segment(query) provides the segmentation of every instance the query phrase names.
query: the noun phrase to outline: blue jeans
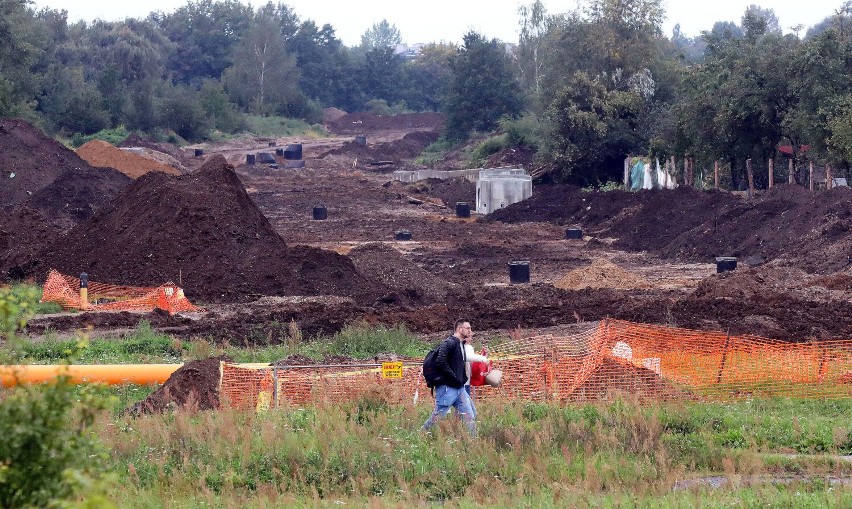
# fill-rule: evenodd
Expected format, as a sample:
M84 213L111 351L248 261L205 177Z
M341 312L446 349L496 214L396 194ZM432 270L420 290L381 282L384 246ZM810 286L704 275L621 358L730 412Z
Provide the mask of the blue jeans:
M431 415L423 425L422 430L429 430L437 421L439 417L444 417L452 406L457 412L466 424L471 435L476 433L473 407L467 391L463 388L458 389L443 385L435 387L435 407Z

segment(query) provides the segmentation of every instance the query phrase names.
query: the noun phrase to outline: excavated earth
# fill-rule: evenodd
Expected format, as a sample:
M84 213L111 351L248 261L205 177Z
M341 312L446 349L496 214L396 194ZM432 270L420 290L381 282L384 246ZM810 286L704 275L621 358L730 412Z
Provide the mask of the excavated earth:
M445 333L456 317L468 317L485 341L521 327L527 333L562 333L606 317L799 341L849 337L852 324L852 194L844 188L812 193L798 186L780 185L749 200L727 192L679 188L671 191L589 192L572 186L536 185L532 198L485 217L457 218L455 202L475 202L475 184L459 179L403 183L393 180L390 170L419 167L413 161L421 149L436 140L444 119L435 114L392 116L342 115L328 125L329 136L318 141L299 138L257 139L206 145L204 158L183 158L191 173L175 176L151 172L132 182L103 181L81 172L71 180L78 189L106 190L85 200L83 191L71 193L61 207L35 192L54 184L70 167L36 164L34 194L9 193L0 229L0 270L8 277L42 279L50 267L72 275L85 271L93 281L149 287L172 280L205 312L175 316L159 313L66 313L32 319L27 332L36 340L47 332L66 334L88 326L90 336L117 335L146 319L155 329L182 337L202 337L245 346L286 342L291 321L296 321L305 338L333 333L352 323L395 325L401 323L428 339ZM244 154L302 142L306 168L286 169L262 165L246 166ZM71 151L40 137L44 161L66 159L81 164ZM509 284L508 262L530 261L531 284ZM0 127L32 141L42 134L18 121L5 120ZM716 275L715 256L738 256L740 268L732 273ZM0 168L24 164L0 136ZM491 163L532 160L524 151L498 153ZM567 226L583 227L584 240L565 240ZM314 220L312 213L316 206L326 206L327 220ZM412 240L394 240L400 229L410 231ZM366 135L366 147L354 140ZM142 147L144 139L129 142Z

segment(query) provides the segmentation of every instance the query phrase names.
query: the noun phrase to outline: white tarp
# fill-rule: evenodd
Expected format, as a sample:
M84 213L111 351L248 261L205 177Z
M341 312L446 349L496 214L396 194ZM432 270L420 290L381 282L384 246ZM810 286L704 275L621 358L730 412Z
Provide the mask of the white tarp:
M677 185L674 179L666 170L660 167L659 159L656 160L654 169L650 162L642 158L637 158L636 162L632 166L630 172L630 184L629 188L632 190L649 189L664 189L662 188L674 189Z

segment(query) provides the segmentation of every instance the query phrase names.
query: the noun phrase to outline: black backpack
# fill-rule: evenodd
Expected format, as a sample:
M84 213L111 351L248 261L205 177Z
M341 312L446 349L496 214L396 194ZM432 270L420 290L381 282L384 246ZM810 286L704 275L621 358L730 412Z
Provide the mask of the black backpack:
M427 387L433 388L441 383L441 374L437 366L437 356L443 342L428 352L424 359L422 371Z

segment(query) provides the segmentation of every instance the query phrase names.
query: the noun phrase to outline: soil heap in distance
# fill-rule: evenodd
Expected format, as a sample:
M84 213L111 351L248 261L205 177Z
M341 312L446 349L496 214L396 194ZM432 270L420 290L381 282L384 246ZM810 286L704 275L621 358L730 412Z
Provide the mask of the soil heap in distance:
M91 140L77 149L78 155L93 166L115 168L130 177L136 179L149 172L156 171L179 176L179 171L168 165L152 159L147 158L131 152L122 150L106 142L99 140Z
M567 273L553 283L556 288L575 290L590 288L596 289L603 288L624 289L651 288L650 282L643 277L630 272L605 259L594 259L590 266L578 268Z
M89 164L72 151L47 136L37 128L22 119L1 119L0 127L0 206L15 205L24 202L33 194L55 181L58 176L70 169L79 169L90 168Z
M215 155L195 172L178 178L154 171L142 176L108 206L103 208L91 219L75 227L43 254L39 277L43 277L51 266L67 274L89 273L91 280L120 285L153 286L173 280L184 287L188 298L202 302L246 302L265 295L340 295L353 297L362 302L371 302L384 293L384 288L359 274L350 260L334 252L306 247L288 247L254 203L223 156Z

